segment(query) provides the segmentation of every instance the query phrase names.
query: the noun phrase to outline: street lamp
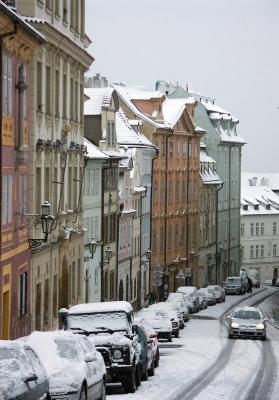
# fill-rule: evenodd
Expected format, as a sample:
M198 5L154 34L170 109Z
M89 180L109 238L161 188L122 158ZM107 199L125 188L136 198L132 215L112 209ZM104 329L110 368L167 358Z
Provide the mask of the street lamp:
M93 258L97 248L98 243L97 242L93 236L91 239L91 240L88 245L91 256L92 260Z
M55 218L51 213L51 206L49 202L48 201L44 201L44 202L41 206L41 214L36 216L40 217L39 218L42 226L42 230L44 235L44 238L40 239L29 239L29 247L31 248L35 248L42 244L43 242L47 242L48 236L52 231L53 229L53 223L55 219ZM32 217L35 215L29 215L27 214L23 216Z
M152 251L149 249L147 249L145 253L145 255L148 261L150 262Z

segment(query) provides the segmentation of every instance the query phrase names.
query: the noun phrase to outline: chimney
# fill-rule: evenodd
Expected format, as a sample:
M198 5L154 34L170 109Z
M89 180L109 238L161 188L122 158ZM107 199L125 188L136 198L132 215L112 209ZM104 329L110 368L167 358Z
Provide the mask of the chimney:
M253 183L253 186L256 186L257 182L257 177L253 177L252 179Z

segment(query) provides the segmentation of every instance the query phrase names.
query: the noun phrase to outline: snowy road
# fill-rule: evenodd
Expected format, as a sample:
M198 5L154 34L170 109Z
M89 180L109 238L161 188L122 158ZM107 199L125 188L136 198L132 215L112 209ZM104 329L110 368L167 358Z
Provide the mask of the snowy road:
M232 400L274 400L278 398L279 383L277 377L279 358L279 331L270 325L267 331L268 340L264 342L249 340L228 340L226 328L224 322L226 313L241 301L242 304L260 306L267 315L271 314L274 302L279 303L279 290L272 288L268 288L264 291L258 290L254 291L253 296L227 296L226 304L219 304L197 314L198 319L192 319L181 333L181 337L174 340L172 344L162 344L160 349L161 355L160 366L156 370L156 375L142 384L135 394L125 394L118 390L118 394L109 395L107 400L217 400L221 399ZM117 393L114 387L113 393Z

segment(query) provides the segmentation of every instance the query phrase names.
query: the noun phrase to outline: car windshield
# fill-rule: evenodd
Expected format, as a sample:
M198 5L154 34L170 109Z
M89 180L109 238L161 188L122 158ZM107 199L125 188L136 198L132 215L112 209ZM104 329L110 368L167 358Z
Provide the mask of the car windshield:
M226 281L226 283L230 283L239 284L240 282L240 278L227 278Z
M145 318L158 319L166 319L168 318L167 314L161 311L146 311L148 312L143 312L139 313L139 316L142 318L147 319Z
M4 348L0 348L0 370L2 369L1 366L2 366L11 371L15 372L20 370L22 363L27 360L23 360L20 353L14 349Z
M128 331L128 321L127 316L125 312L107 312L103 313L86 314L78 315L72 314L68 315L68 328L70 329L79 328L90 332L95 331L100 332L111 331Z
M68 339L66 341L65 338L56 338L55 342L57 346L57 349L59 357L65 359L69 360L78 361L80 358L80 350L77 345L76 341Z
M242 319L250 319L257 320L261 319L261 317L258 311L250 310L238 310L234 312L233 317L233 318Z

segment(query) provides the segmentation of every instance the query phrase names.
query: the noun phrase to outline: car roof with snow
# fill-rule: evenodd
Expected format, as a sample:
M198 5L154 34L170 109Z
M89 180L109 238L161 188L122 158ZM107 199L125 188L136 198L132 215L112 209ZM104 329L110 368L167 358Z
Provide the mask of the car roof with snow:
M83 314L100 313L115 312L119 312L132 313L133 309L130 303L125 301L113 301L109 302L103 302L89 303L76 305L69 308L69 314Z

